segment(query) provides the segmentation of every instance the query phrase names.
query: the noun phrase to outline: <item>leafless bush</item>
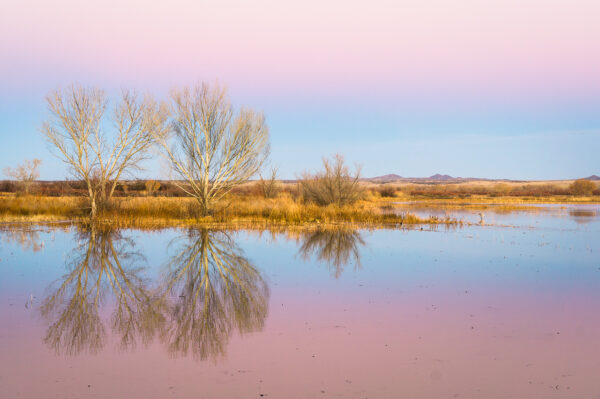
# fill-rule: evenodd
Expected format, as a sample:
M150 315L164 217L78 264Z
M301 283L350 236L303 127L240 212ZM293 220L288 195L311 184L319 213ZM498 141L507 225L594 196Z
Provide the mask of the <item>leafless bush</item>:
M276 167L272 167L270 171L270 176L265 179L260 173L259 187L261 194L266 198L274 198L277 194L278 190L277 169Z
M323 157L323 164L324 170L314 174L304 173L300 182L302 193L306 200L322 205L334 204L340 206L353 203L358 199L362 191L359 186L360 170L360 166L357 166L354 174L351 174L349 169L344 163L344 159L342 155L336 154L331 161Z
M9 167L4 169L4 174L9 177L11 177L18 181L22 188L25 193L28 194L33 184L39 177L39 165L43 162L39 159L35 159L31 160L25 160L24 162L13 169Z

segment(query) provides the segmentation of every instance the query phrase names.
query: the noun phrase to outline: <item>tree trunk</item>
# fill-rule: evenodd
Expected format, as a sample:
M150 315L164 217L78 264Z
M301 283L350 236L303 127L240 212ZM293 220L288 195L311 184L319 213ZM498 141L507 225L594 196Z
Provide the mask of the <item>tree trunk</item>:
M94 219L97 215L97 208L95 196L92 196L91 199L91 218Z
M199 201L200 205L200 213L202 217L208 216L209 212L209 208L207 203L204 198L203 200Z

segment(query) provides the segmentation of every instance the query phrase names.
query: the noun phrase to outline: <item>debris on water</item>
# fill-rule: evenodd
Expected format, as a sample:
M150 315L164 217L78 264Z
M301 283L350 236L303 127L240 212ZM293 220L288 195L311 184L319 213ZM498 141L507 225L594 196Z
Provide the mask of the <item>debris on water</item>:
M31 309L29 308L33 307L34 297L31 293L25 304L25 308L27 309Z

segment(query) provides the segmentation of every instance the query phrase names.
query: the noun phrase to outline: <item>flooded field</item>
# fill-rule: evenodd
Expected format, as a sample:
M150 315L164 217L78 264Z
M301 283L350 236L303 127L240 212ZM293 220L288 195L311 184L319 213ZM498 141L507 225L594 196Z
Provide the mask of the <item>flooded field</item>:
M422 226L411 230L324 230L272 232L165 229L158 231L88 229L73 227L13 227L0 230L0 398L105 398L109 397L174 398L569 398L600 398L600 206L554 205L508 211L500 209L417 209L408 203L411 212L459 218L474 224L454 228Z

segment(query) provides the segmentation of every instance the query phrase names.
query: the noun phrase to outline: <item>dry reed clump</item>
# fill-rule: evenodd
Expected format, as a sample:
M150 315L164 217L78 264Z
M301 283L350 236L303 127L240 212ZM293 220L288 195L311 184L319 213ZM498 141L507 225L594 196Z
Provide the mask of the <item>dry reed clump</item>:
M4 196L0 197L0 215L26 216L41 215L50 215L66 217L77 217L86 214L85 204L81 197L66 197L56 198L27 195L23 196Z

